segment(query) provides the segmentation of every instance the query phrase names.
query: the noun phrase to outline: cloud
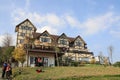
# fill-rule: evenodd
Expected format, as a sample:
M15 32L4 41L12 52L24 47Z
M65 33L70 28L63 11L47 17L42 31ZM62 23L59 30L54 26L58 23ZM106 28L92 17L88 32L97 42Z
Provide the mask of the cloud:
M47 30L51 31L49 32L53 32L57 33L57 30L58 32L61 28L65 27L65 22L63 18L63 16L60 16L53 13L43 14L42 14L35 12L28 12L23 9L17 8L19 9L15 9L11 14L13 25L17 25L18 24L24 20L28 18L28 20L29 18L31 22L36 26L37 26L38 29L39 27L38 31L45 30L43 29L49 28Z
M50 26L43 26L42 28L38 28L37 31L38 32L42 33L43 32L46 30L51 34L57 34L58 33L57 29L53 28Z
M112 12L108 12L99 16L97 16L90 18L86 19L83 23L80 24L82 25L78 25L80 30L81 28L84 35L86 34L87 35L93 35L97 33L99 33L103 31L105 31L109 29L113 28L113 24L114 26L119 24L120 18L120 16L114 15L116 14ZM117 25L116 28L118 28Z
M113 25L117 25L119 23L120 17L120 16L115 15L113 12L108 12L106 13L98 16L90 17L92 18L87 18L87 19L81 22L76 18L72 16L69 15L65 16L66 24L69 24L70 27L72 27L76 28L81 31L84 35L93 35L97 33L100 33L102 31L108 30L107 29L112 27Z
M16 9L12 12L13 25L18 24L27 18L31 20L35 26L37 26L38 29L39 27L38 31L41 31L48 28L49 30L49 31L57 33L61 30L65 28L65 27L69 28L71 28L69 27L74 28L80 31L82 34L87 35L93 35L99 33L103 31L105 31L110 28L114 25L117 25L118 24L120 20L120 16L115 14L114 12L109 12L96 16L95 16L88 18L81 22L79 19L72 15L66 14L68 15L62 14L63 15L58 15L54 13L40 14L42 13L34 12L26 11L26 10L19 8Z
M91 18L88 19L82 23L82 25L84 28L84 33L87 34L95 34L102 31L107 29L107 28L111 27L111 25L116 21L114 19L115 17L112 12L109 12L103 15L98 16Z
M66 24L68 24L72 27L79 27L80 26L80 22L75 18L73 16L67 15L65 16Z

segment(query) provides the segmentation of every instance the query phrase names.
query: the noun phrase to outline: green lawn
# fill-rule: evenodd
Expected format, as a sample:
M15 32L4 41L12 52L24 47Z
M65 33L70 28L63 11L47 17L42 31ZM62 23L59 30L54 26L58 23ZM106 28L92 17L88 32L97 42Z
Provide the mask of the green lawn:
M33 68L27 67L28 68L23 68L23 70L22 75L21 73L19 76L18 71L17 69L13 69L13 75L15 76L13 80L57 80L55 79L60 80L119 80L120 76L120 68L116 67L109 66L107 67L95 65L90 66L88 65L89 66L79 67L57 67L45 68L41 68L45 71L44 72L38 73L37 74L36 69L38 69L37 67Z

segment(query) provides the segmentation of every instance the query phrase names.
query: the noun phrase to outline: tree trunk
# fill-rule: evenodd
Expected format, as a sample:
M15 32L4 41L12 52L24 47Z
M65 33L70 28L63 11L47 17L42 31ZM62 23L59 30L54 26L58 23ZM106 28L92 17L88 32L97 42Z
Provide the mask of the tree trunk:
M56 56L57 66L59 66L58 55L57 51L56 53Z

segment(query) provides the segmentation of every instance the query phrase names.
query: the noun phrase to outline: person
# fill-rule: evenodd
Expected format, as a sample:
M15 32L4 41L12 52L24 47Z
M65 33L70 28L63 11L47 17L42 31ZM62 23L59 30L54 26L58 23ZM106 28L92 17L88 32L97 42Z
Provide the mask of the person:
M6 78L8 78L9 79L12 74L12 68L10 64L8 63L7 67L6 68Z
M8 63L4 62L2 68L2 78L4 78L7 66L7 64Z
M39 56L38 58L38 65L39 67L42 66L42 60Z

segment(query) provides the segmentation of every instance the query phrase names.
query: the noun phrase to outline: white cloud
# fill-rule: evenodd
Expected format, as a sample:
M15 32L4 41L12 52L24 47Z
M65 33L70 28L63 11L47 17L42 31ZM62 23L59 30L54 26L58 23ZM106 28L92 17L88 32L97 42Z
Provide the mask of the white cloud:
M66 23L70 25L72 27L76 27L80 26L80 22L75 18L73 16L67 15L65 17Z
M61 28L61 30L65 27L70 27L75 28L79 30L85 35L92 35L100 32L103 31L107 30L107 29L112 27L113 24L116 25L118 24L120 20L120 16L115 15L113 12L108 12L104 14L97 16L92 17L85 20L81 22L75 17L71 15L67 14L67 15L62 14L64 15L59 15L52 13L45 14L41 14L36 12L28 12L23 9L18 9L20 8L16 9L12 12L13 23L15 24L19 24L19 23L27 18L31 20L36 27L39 28L38 31L41 31L42 28L42 30L46 29L52 32L58 33Z
M64 24L62 18L58 16L55 14L48 14L44 17L47 19L45 19L48 23L49 24L53 25L54 26L59 26L63 24Z
M56 34L57 32L55 31L57 31L63 27L65 27L65 22L62 16L59 16L55 14L51 13L42 15L42 14L35 12L27 12L22 9L17 9L13 11L11 15L12 15L12 20L13 18L12 22L13 20L13 25L17 25L18 24L27 18L31 20L34 25L37 26L38 29L39 27L38 31L42 31L40 29L44 30L43 29L45 28L46 29L46 25L48 29L47 30L50 29L48 30L52 32L53 30Z
M92 18L87 19L82 25L84 28L86 34L94 34L104 30L111 26L111 25L114 21L113 18L113 16L114 18L113 13L109 12L110 13L107 13L101 16L97 16Z
M114 24L114 26L118 24L120 20L120 16L116 16L113 12L109 12L100 16L95 16L97 17L90 18L83 22L82 25L84 28L84 32L82 32L88 35L89 34L90 35L95 34L108 29L108 28L112 28L113 26Z
M37 31L38 32L42 33L43 32L46 30L51 34L57 34L58 30L57 32L57 29L53 28L50 26L43 26L42 28L38 28Z

